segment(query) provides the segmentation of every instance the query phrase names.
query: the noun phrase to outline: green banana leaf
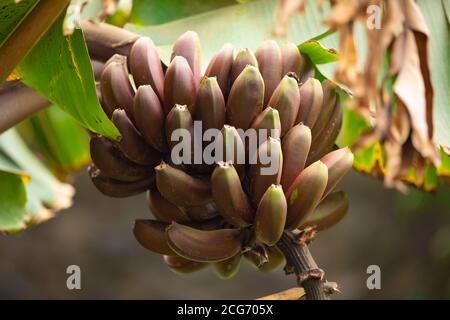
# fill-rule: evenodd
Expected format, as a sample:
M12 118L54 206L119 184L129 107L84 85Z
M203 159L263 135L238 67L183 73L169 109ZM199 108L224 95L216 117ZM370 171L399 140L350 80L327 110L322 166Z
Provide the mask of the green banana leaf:
M35 7L39 0L23 0L17 5L14 0L0 0L0 48L4 43L14 31L21 22L31 11Z
M131 23L138 25L155 25L165 23L209 11L219 8L235 4L240 1L234 0L168 0L164 1L152 0L133 0L133 5L130 20Z
M67 175L79 170L84 167L90 162L89 146L89 137L85 129L80 126L73 118L56 106L51 106L30 118L20 125L19 128L28 145L32 146L46 161L53 173L64 179Z
M0 190L3 190L0 193L0 231L13 231L24 228L25 224L23 220L23 215L25 211L26 201L26 193L23 179L20 175L0 169Z
M103 112L96 96L93 74L84 38L81 29L75 29L72 35L64 36L62 32L64 16L61 16L46 34L18 66L15 73L25 83L42 94L53 103L57 105L88 129L116 140L119 135L118 131Z
M423 14L431 33L429 40L430 46L430 53L431 75L434 92L433 114L434 130L434 138L437 143L450 148L450 96L449 92L450 84L450 22L445 9L450 7L450 0L435 1L419 0L417 2Z
M2 197L0 203L0 231L13 232L19 231L29 225L45 220L53 215L57 211L68 207L71 205L74 192L73 187L67 184L60 182L39 160L28 148L15 129L11 129L0 135L0 188ZM10 191L11 189L16 191L17 195L11 196ZM7 199L3 195L10 195Z

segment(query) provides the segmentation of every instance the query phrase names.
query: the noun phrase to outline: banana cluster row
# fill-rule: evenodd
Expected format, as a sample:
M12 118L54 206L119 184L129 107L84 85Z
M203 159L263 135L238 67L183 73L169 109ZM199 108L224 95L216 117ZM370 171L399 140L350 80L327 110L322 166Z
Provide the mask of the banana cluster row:
M339 101L333 83L326 80L322 83L312 77L314 72L293 44L287 44L280 48L275 41L264 41L254 54L250 49L239 50L235 56L234 47L227 43L216 53L202 75L200 42L195 32L186 32L174 44L171 61L167 67L163 65L152 41L144 36L135 42L128 58L116 54L105 65L99 81L97 93L102 107L121 133L120 141L111 141L101 136L92 136L90 146L93 163L88 170L95 186L106 195L114 197L126 197L147 191L148 205L156 220L136 220L134 234L140 244L151 251L164 255L164 260L171 269L180 273L190 273L211 264L222 278L228 278L237 273L242 255L262 271L271 271L283 262L283 255L275 246L284 231L313 226L320 230L335 224L347 212L348 200L343 192L331 192L335 186L351 167L354 155L346 148L333 150L342 119ZM191 162L187 164L175 164L169 156L176 143L170 139L174 130L183 129L193 134L195 121L201 121L203 130L219 129L225 157L214 164ZM265 129L273 134L268 137L259 137L257 142L258 150L253 155L237 131L250 129ZM272 156L270 165L261 159L260 154ZM269 166L276 169L267 174L263 172ZM194 154L187 154L187 158L194 159ZM243 157L244 161L238 161L237 157Z

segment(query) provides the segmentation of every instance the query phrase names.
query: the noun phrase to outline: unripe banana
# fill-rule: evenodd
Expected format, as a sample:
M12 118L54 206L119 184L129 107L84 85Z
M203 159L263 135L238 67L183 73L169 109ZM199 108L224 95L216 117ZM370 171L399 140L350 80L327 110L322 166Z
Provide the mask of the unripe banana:
M242 188L241 182L238 174L232 164L224 162L219 162L211 177L212 194L219 211L226 221L235 226L241 228L245 227L252 223L253 219L253 210L247 196Z
M264 80L265 87L264 100L264 105L268 105L267 104L269 100L280 81L282 76L282 63L281 52L279 47L275 40L265 40L259 47L255 52L255 56L258 62L258 67L261 73Z
M238 273L240 266L241 257L241 253L238 253L238 254L230 258L223 261L217 262L213 264L215 273L220 279L225 280L231 279L234 276Z
M178 169L176 169L163 162L155 168L156 176L156 184L158 189L162 196L177 206L188 207L202 205L206 204L212 200L211 187L210 182L199 178L195 178L184 172Z
M180 36L175 42L173 46L171 57L171 61L177 56L181 56L185 58L189 65L194 77L195 83L196 88L200 79L201 73L201 63L202 57L200 40L197 33L193 31L187 31Z
M242 247L243 235L241 231L237 229L225 229L206 231L196 229L173 222L167 229L167 234L169 246L179 255L187 259L200 262L219 262L231 258L240 252Z
M288 190L288 189L296 178L304 168L309 154L311 143L311 130L305 125L301 124L297 124L288 131L282 141L283 163L283 167L281 180L281 184L284 190Z
M295 73L299 80L302 73L302 69L304 64L304 60L301 55L299 50L295 44L288 42L281 47L282 67L282 77L291 72Z
M169 247L168 243L168 239L166 229L169 225L168 223L152 220L145 220L139 219L135 221L133 232L136 239L143 247L149 250L160 254L172 256L176 256L176 253Z
M93 183L98 190L105 195L110 197L121 198L129 197L143 192L147 190L153 186L155 182L155 178L153 175L147 178L140 180L129 182L125 182L112 179L106 176L98 169L92 164L88 169L90 177Z
M100 78L102 98L108 110L107 114L111 116L114 110L122 107L126 112L130 119L134 122L133 105L134 90L131 84L128 72L126 57L116 54L107 62Z
M203 131L213 128L221 130L225 122L225 101L217 80L215 77L203 77L200 82L199 88L197 92L196 103L196 119L202 121Z
M297 79L288 74L289 75L285 75L274 91L269 101L268 105L278 110L280 118L281 124L281 137L283 137L292 127L295 123L299 107L300 101L300 97Z
M305 168L295 180L287 192L288 206L288 210L285 229L292 230L300 226L301 224L313 211L319 203L327 185L328 175L328 167L320 161L318 161Z
M349 201L347 196L345 192L341 191L333 193L326 196L316 208L312 214L308 217L300 227L301 230L307 227L313 227L319 231L327 229L333 226L339 222L344 217L348 210L349 205Z
M258 63L256 58L254 54L251 49L245 48L247 49L239 49L235 58L232 64L231 73L230 86L232 86L238 77L246 67L248 65L254 66L254 67L258 68Z
M156 188L147 191L147 203L150 210L156 219L160 221L171 223L172 221L179 222L185 222L190 220L184 210L178 207L167 200L162 196Z
M150 85L161 102L163 101L164 93L164 73L159 55L151 39L147 37L141 37L136 40L131 49L129 61L131 73L133 76L134 81L137 87L145 85Z
M214 55L209 64L205 72L205 76L210 77L216 77L219 86L225 99L228 97L230 85L230 77L233 60L234 46L228 43L223 46L219 52Z
M321 134L322 131L327 127L331 117L332 117L336 104L337 95L335 89L336 85L329 80L325 80L322 84L323 90L323 103L317 120L314 125L311 129L313 138Z
M216 205L213 201L204 205L198 206L189 207L185 209L188 216L191 220L198 221L204 221L212 219L218 217L220 214Z
M191 144L193 141L193 120L191 114L188 109L186 105L180 105L176 104L168 114L165 121L165 128L167 143L171 149L180 142L172 139L172 134L175 130L182 129L187 130L190 134Z
M314 137L312 142L311 149L309 154L307 163L311 163L319 159L332 149L334 145L340 130L342 121L342 116L341 109L339 105L339 100L336 100L333 112L328 122L328 125L324 128L320 134Z
M264 81L259 71L256 67L249 65L248 64L235 81L232 86L227 103L226 115L227 117L227 123L231 125L245 130L248 129L255 117L262 111L264 100Z
M272 184L267 190L262 197L257 209L255 219L255 233L258 240L269 246L275 245L281 237L284 230L286 220L287 208L287 202L281 185L276 185Z
M90 141L90 152L92 160L98 169L99 168L102 172L102 173L111 178L122 181L138 181L150 177L153 173L153 169L135 164L124 157L118 149L116 149L111 141L102 136L93 136Z
M337 184L342 178L352 167L354 156L348 147L346 147L334 151L329 153L323 157L320 161L326 165L328 169L328 182L323 197L325 197Z
M130 160L141 165L153 167L161 162L161 154L156 150L149 147L139 132L128 117L123 109L117 109L113 112L112 121L119 131L121 135L120 139L116 144L125 156Z
M177 104L182 105L187 105L190 111L194 111L194 106L196 94L196 88L197 86L192 72L188 63L184 57L177 56L173 58L166 71L164 85L164 106L165 114L168 114L173 107Z
M203 269L209 265L207 264L189 260L178 256L170 256L164 255L163 257L164 261L171 271L172 271L177 274L181 275L190 274L199 270Z
M299 89L300 101L300 105L299 110L297 116L296 123L302 123L309 127L309 128L313 128L318 118L322 108L323 102L323 91L322 86L319 80L313 78L309 78Z
M270 137L269 139L262 144L258 149L255 155L252 156L249 174L249 185L250 193L254 206L258 205L263 195L271 184L280 184L282 170L283 160L282 150L280 140Z
M134 100L134 110L136 125L146 142L154 148L162 152L166 152L168 149L166 138L164 132L164 120L165 116L163 108L156 94L150 85L141 85L137 90Z
M281 134L281 123L279 114L278 110L271 107L267 107L256 117L251 126L251 128L255 130L258 135L257 140L257 146L259 146L267 140L269 136L279 139ZM262 129L266 130L268 136L264 135L260 136L260 131L262 134ZM248 146L246 149L248 150Z

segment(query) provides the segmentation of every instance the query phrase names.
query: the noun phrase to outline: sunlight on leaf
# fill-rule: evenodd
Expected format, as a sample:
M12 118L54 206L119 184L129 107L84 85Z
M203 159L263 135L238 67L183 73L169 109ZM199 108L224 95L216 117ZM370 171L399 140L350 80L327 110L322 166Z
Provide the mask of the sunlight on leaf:
M64 37L62 33L62 25L64 17L60 17L56 23L41 41L36 45L32 51L17 67L17 74L21 77L22 81L42 94L53 103L60 107L85 127L94 132L116 139L119 135L118 131L104 113L100 106L96 95L93 75L91 65L81 29L76 29L71 36Z

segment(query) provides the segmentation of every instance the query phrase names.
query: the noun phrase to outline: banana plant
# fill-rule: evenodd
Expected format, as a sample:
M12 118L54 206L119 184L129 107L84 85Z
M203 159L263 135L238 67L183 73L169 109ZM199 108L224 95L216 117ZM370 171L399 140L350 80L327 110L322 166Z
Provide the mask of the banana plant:
M134 235L143 247L160 254L171 270L184 274L212 266L220 278L227 279L236 274L243 256L260 271L273 271L286 260L298 277L308 299L324 299L335 290L311 257L307 245L317 231L331 227L342 219L348 208L348 198L343 191L333 192L340 179L353 167L360 171L384 177L386 184L402 188L404 181L429 191L437 188L440 176L448 176L450 169L444 123L438 120L435 134L440 150L431 148L427 157L418 153L415 126L400 147L402 170L394 167L388 138L351 103L363 97L349 77L353 61L349 61L349 48L338 41L348 26L333 15L342 3L337 1L320 9L311 1L307 1L302 15L287 13L282 1L258 0L238 4L233 1L168 1L163 4L151 1L106 1L103 7L94 1L58 1L34 0L0 0L0 10L13 13L1 23L0 60L5 62L0 73L0 81L7 79L6 89L0 90L0 97L9 109L0 120L0 190L9 189L0 202L0 230L13 233L49 217L56 211L70 205L74 189L59 180L89 163L88 147L92 162L87 171L99 192L112 197L127 197L147 191L148 206L156 219L136 219ZM170 138L181 129L193 135L198 121L220 138L225 156L214 163L195 162L195 150L207 150L206 144L189 143L190 151L182 153L186 163L174 163L171 155L177 147ZM441 72L438 62L450 52L438 39L448 33L448 15L443 14L431 32L432 62L430 79L425 71L424 80L435 83L434 119L448 118L444 97L449 73ZM397 114L405 107L395 100L404 93L395 86L398 74L386 74L385 88L394 100ZM254 152L239 132L249 130L271 130L271 137L257 138ZM19 126L19 132L43 159L53 173L38 160L23 142L16 129L4 130L37 112L41 111ZM419 0L419 6L425 13L423 20L429 23L437 7ZM8 97L20 95L24 97L21 111ZM170 13L162 17L154 7L166 6ZM102 20L125 28L84 20L79 17ZM298 260L298 252L305 254L305 265ZM271 156L270 169L262 155ZM403 153L409 145L413 151L406 157ZM293 16L287 30L286 16ZM418 7L406 1L417 13ZM214 20L214 30L207 26ZM250 35L235 30L249 30ZM242 161L234 156L241 154Z

